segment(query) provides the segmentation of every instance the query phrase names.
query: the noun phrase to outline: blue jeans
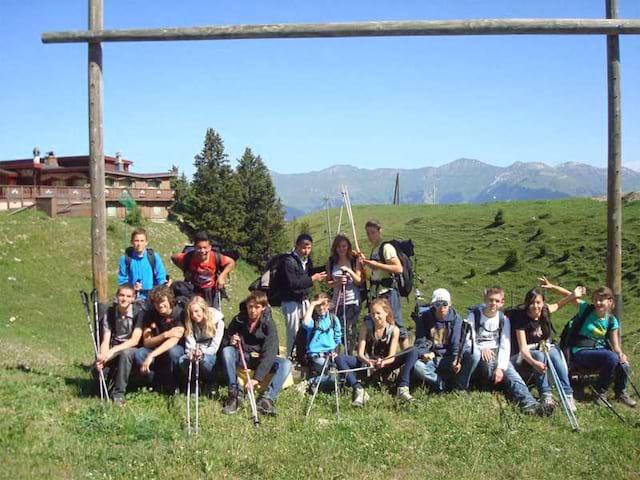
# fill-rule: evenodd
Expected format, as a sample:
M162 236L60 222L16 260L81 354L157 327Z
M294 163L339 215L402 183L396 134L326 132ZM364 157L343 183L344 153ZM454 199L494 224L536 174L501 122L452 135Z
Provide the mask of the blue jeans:
M199 375L205 384L212 384L214 379L214 369L217 357L214 355L205 354L199 362ZM190 361L186 354L179 358L179 367L186 380L188 377L188 369ZM195 364L192 373L192 385L195 385Z
M507 368L504 372L504 376L502 382L507 392L520 407L526 407L537 403L522 378L518 373L510 361ZM476 375L479 375L482 382L493 384L493 378L497 364L497 349L494 349L495 354L493 359L487 362L481 358L476 370Z
M573 393L568 374L566 363L563 356L558 348L552 344L549 350L549 356L560 381L560 386L566 395L572 395ZM548 366L548 371L544 373L540 373L533 369L533 373L539 393L542 395L551 392L550 380L551 374L550 368L546 360L545 355L541 350L529 350L534 359L543 363Z
M333 379L329 373L330 369L330 364L326 367L324 375L320 376L321 374L327 357L323 355L313 354L308 355L309 362L310 376L309 382L313 388L314 386L319 383L324 387L328 387L329 383L333 381Z
M409 386L411 373L416 360L410 361L411 356L417 350L413 350L407 354L395 358L393 362L382 369L378 370L371 369L370 372L374 374L381 372L387 372L401 367L400 374L396 383L397 387ZM336 359L336 365L339 370L346 370L365 366L357 357L349 355L339 355ZM348 386L353 387L359 383L357 379L356 372L348 372L343 375Z
M173 393L176 387L177 383L178 362L184 354L184 347L180 345L175 345L170 350L155 358L150 368L150 372L147 377L149 382L156 388L160 388L164 387L169 393ZM138 370L147 357L154 349L142 347L137 349L134 355L134 364L137 366Z
M292 368L292 362L286 359L277 356L270 372L273 376L263 397L275 401ZM232 346L227 346L222 351L222 364L230 390L238 390L238 380L236 370L242 363L238 350ZM260 358L254 358L244 351L245 360L248 368L255 369L260 362Z
M407 338L408 332L406 327L402 318L402 312L400 299L400 295L397 289L392 288L382 294L378 295L378 298L383 298L389 301L396 325L397 325L400 331L399 336L400 340Z
M428 385L436 392L441 393L445 391L445 385L450 386L455 390L468 390L471 376L478 364L480 359L480 349L474 348L472 354L470 345L465 345L462 355L460 359L461 365L460 371L456 375L452 370L455 357L451 355L442 357L438 356L431 360L425 361L421 359L416 362L414 369L414 376Z
M579 367L588 370L594 370L599 372L599 376L597 386L598 392L605 392L608 388L612 377L615 373L614 386L615 393L619 393L625 390L627 381L627 376L620 364L620 360L618 354L610 350L604 349L583 349L571 355L572 363Z

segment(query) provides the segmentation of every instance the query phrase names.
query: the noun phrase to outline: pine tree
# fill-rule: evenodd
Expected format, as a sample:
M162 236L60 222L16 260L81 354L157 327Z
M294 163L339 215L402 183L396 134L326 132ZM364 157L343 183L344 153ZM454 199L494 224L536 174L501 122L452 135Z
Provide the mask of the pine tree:
M261 268L271 256L285 248L284 231L284 212L279 198L278 198L268 170L260 156L255 156L249 147L238 161L237 174L242 187L241 208L246 214L242 230L245 236L245 242L241 247L241 251L248 262Z
M180 207L186 233L202 230L207 231L212 238L227 246L244 245L246 241L242 228L245 222L245 212L240 206L240 199L242 195L242 189L237 175L229 164L222 137L210 127L206 132L203 149L195 158L196 171L188 192L180 199L183 203Z

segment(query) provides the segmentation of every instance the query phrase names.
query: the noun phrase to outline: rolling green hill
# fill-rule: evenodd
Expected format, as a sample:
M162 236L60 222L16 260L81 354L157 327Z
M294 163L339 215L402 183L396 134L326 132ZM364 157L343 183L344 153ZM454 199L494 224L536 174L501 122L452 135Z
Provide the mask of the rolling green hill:
M578 416L584 431L572 435L561 411L548 418L525 418L499 396L479 391L466 396L451 394L435 397L418 388L415 407L397 406L389 392L369 387L373 402L358 412L349 406L348 393L342 394L340 422L334 418L334 396L320 394L309 421L302 419L307 400L289 388L278 398L279 417L263 420L259 428L251 427L247 411L232 417L221 414L224 386L214 397L201 399L200 434L196 439L186 437L184 397L167 398L148 391L131 393L124 409L111 408L90 395L89 367L92 355L78 290L91 288L89 219L50 219L36 212L25 212L14 216L0 215L0 464L0 478L163 478L167 477L218 478L427 478L432 476L464 478L519 478L533 474L540 478L632 478L640 476L638 429L620 424L610 413L586 401L580 402ZM368 253L362 226L368 217L377 217L385 226L385 238L413 238L417 251L417 271L426 280L425 295L438 286L450 289L459 310L480 300L484 286L499 284L507 290L507 303L518 302L541 274L569 288L582 281L591 288L605 282L606 204L585 199L504 204L432 206L353 206L362 249ZM637 284L640 267L640 202L624 207L624 344L634 366L640 362L640 291ZM172 223L148 226L151 245L162 254L167 267L169 253L180 250L186 240ZM241 261L230 288L232 299L224 308L227 322L256 272ZM328 249L325 213L305 217L315 238L316 263L322 263ZM109 269L115 273L118 255L127 244L127 233L120 223L109 224ZM516 250L519 262L516 268L498 273L510 250ZM488 229L499 207L504 210L505 225ZM568 307L554 317L559 327L572 313ZM639 413L618 407L630 421L640 421ZM180 276L174 267L168 266L173 279ZM338 211L331 212L335 232ZM292 239L299 224L289 225ZM413 304L403 301L406 316ZM109 282L115 288L115 274Z

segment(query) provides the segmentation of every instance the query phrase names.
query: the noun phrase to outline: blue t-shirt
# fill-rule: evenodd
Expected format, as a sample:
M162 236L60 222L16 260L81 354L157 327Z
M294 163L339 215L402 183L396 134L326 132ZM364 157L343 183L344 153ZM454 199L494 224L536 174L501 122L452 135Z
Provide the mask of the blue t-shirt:
M590 348L608 348L607 347L606 337L609 330L613 331L619 328L619 323L617 319L614 315L607 313L604 318L598 318L594 309L587 317L578 333L578 336L584 337L595 341L595 346ZM581 316L590 305L586 302L580 301L579 306L579 313ZM590 347L572 347L572 354L584 348L588 348ZM608 326L611 320L611 327Z
M332 329L330 314L329 313L318 319L318 328L312 333L314 326L314 321L312 320L309 325L301 324L307 333L307 338L310 340L307 347L307 352L311 354L318 353L325 353L333 351L342 343L342 333L340 320L336 315L334 324Z

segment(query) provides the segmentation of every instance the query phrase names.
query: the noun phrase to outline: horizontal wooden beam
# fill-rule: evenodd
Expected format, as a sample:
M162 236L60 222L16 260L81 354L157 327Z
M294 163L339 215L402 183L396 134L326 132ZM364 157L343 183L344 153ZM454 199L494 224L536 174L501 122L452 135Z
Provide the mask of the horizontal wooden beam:
M297 38L368 37L401 36L493 35L540 35L551 34L555 35L640 34L640 19L481 19L479 20L431 20L301 24L274 24L218 26L175 28L44 32L42 36L42 43L130 42L147 41L210 40Z

